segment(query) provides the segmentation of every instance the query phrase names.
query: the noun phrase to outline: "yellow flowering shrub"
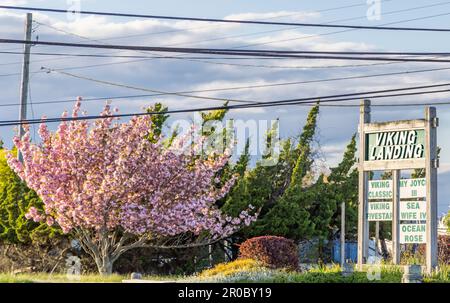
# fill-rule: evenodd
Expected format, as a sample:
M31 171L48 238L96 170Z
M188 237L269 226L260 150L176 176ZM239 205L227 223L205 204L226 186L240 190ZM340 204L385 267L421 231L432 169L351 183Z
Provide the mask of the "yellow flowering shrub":
M199 275L199 277L210 277L218 275L227 276L235 274L241 272L247 272L259 270L265 267L261 263L255 260L251 259L238 259L231 262L218 264L213 268L202 271Z

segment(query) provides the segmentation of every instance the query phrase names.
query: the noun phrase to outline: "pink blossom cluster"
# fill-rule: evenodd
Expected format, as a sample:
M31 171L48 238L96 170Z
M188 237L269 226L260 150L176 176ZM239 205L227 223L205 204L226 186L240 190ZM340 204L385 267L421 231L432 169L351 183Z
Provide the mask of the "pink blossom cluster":
M96 120L91 125L88 120L63 121L53 134L44 123L40 125L39 134L42 140L41 144L32 144L28 130L22 139L14 138L14 143L23 155L23 164L10 154L7 161L13 169L43 200L45 213L40 213L34 208L30 208L27 217L37 221L44 221L50 225L57 223L66 234L74 228L93 229L97 230L106 228L110 230L121 228L130 233L141 235L146 233L167 236L188 232L200 233L207 230L215 237L221 237L233 234L240 226L249 224L257 218L244 210L237 219L226 216L215 206L215 201L226 195L235 182L234 178L218 189L214 185L214 176L229 160L229 154L199 157L192 153L179 153L173 148L166 148L162 136L156 144L146 139L152 124L150 115L135 116L127 123L120 123L117 118L112 117L112 111L107 104L101 114L104 118ZM81 102L81 97L74 106L72 117L79 117ZM204 139L199 137L198 142L193 142L194 149L201 145ZM182 145L186 138L179 138L172 146ZM69 116L65 111L63 117Z

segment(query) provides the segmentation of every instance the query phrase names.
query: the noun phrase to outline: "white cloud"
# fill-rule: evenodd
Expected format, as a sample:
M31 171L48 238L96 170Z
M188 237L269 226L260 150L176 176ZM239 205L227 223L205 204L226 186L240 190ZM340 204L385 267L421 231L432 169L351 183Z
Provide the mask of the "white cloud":
M26 4L28 2L25 0L0 0L0 5L9 5L13 6L22 5Z
M450 162L441 162L439 166L439 173L445 173L450 172Z
M285 18L291 21L303 21L312 19L316 19L320 17L320 13L316 12L294 11L276 11L278 12L256 13L249 12L247 13L240 13L228 15L223 19L230 20L248 20L255 21L253 20L269 21L273 21L270 19L281 18ZM276 22L280 20L272 20Z
M124 22L111 22L107 17L99 16L82 16L74 20L56 19L44 14L38 14L36 20L50 25L59 29L79 35L97 39L119 37L122 39L133 38L137 41L145 41L145 35L148 35L153 43L157 37L156 41L164 41L161 44L167 45L169 43L186 42L182 40L171 41L175 37L179 38L182 36L196 36L225 33L229 30L238 26L231 24L219 24L209 22L201 23L190 21L164 21L153 19L137 19ZM51 30L46 29L47 32L52 33Z

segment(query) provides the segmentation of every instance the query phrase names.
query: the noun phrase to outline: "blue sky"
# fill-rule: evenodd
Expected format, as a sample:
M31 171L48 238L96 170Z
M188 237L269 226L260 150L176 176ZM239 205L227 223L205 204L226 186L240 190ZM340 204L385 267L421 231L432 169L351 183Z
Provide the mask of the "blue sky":
M449 33L371 31L359 30L337 33L341 29L311 28L281 28L273 26L199 23L180 21L151 20L86 16L73 20L62 14L50 14L35 13L33 18L41 24L35 26L33 37L46 41L90 42L94 39L110 43L134 45L204 47L236 47L248 44L256 44L253 48L304 50L337 50L356 51L360 50L401 51L448 51L450 47ZM365 62L288 60L245 61L249 64L263 64L277 66L301 66L305 68L266 68L230 66L181 60L151 60L120 64L130 59L104 58L51 58L32 55L30 87L32 102L67 99L78 96L97 97L139 94L144 92L99 84L54 73L50 74L39 72L41 67L68 69L73 74L140 87L172 91L183 91L308 80L411 70L445 66L441 64L405 63L381 66L350 68L323 68L329 65L361 64ZM450 1L411 1L401 0L381 1L381 20L368 20L366 14L368 7L365 0L323 1L252 0L238 1L183 1L179 0L151 1L109 1L81 0L81 9L146 14L257 20L266 19L277 21L322 23L329 22L363 25L377 25L450 13ZM259 100L264 101L315 96L448 82L450 71L432 72L402 76L328 82L259 89L205 93L204 96ZM340 160L342 153L352 134L357 131L358 108L323 108L320 112L318 141L326 165L334 165ZM281 133L283 138L296 135L303 125L308 108L291 106L282 108L256 109L230 113L228 117L238 119L280 119ZM449 106L438 106L438 114L441 122L438 135L442 153L439 181L439 212L447 212L450 200L450 189L446 185L450 180L450 117ZM19 102L19 76L1 76L20 72L20 56L0 54L0 104ZM172 108L205 107L205 101L167 96L152 99L144 98L130 100L112 101L123 113L136 112L158 100ZM23 12L0 10L0 37L23 38ZM373 108L373 121L422 118L425 108L418 106L405 108ZM37 118L45 114L51 117L58 116L65 109L70 109L70 103L47 105L34 104L28 108L28 116ZM2 4L22 5L65 9L70 8L70 1L28 0L0 0ZM450 27L450 14L415 21L398 23L392 26ZM373 102L378 103L447 101L449 94L406 97ZM32 52L114 53L106 50L94 51L37 46L32 48ZM18 107L0 107L0 120L17 119ZM104 102L85 102L84 107L92 114L99 113ZM2 127L0 137L10 147L14 129ZM0 45L0 50L21 48L15 45ZM222 102L208 101L206 105L220 105ZM344 9L330 9L348 5L356 6ZM132 52L119 52L123 54L137 55ZM436 5L428 8L419 8L427 5ZM165 31L172 31L165 34L156 34ZM233 61L216 60L225 63ZM86 67L99 64L103 66Z

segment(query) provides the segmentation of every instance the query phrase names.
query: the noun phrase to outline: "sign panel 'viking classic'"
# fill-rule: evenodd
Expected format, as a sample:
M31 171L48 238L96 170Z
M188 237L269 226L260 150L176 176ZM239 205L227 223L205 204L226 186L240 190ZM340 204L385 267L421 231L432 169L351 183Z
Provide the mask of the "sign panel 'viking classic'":
M425 142L425 131L422 129L416 129L414 130L392 131L371 133L367 133L366 144L367 144L366 153L366 161L375 161L409 159L419 159L424 158Z

